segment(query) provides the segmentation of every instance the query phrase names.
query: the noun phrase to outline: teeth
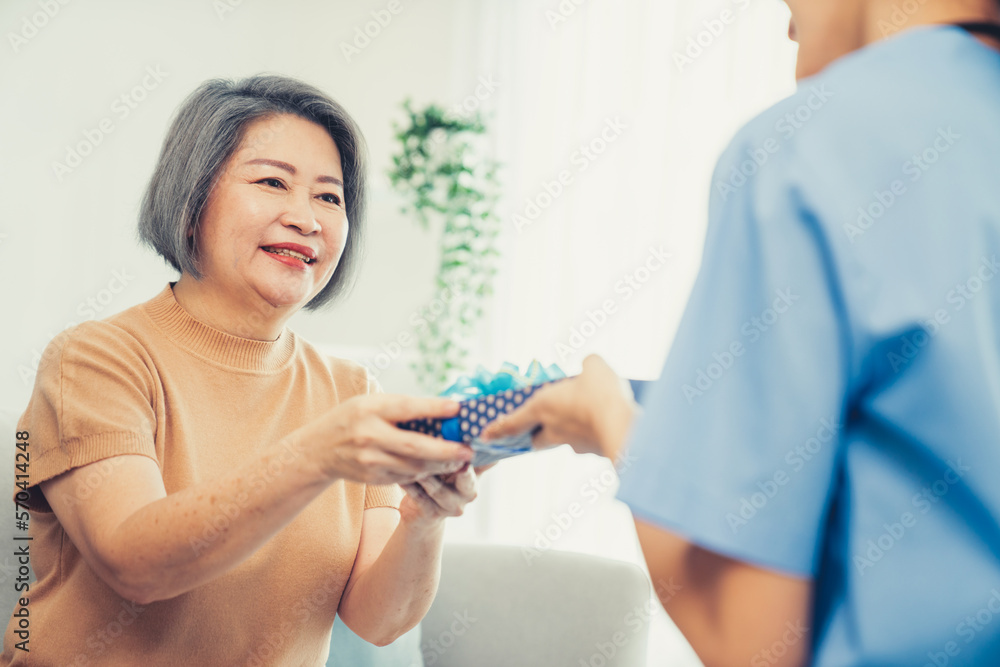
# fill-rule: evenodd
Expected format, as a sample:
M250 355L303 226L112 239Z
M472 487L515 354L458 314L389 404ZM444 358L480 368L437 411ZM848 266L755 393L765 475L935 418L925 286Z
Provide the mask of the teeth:
M301 260L308 264L312 262L306 255L289 249L279 249L268 247L264 250L273 254L283 255L296 258Z

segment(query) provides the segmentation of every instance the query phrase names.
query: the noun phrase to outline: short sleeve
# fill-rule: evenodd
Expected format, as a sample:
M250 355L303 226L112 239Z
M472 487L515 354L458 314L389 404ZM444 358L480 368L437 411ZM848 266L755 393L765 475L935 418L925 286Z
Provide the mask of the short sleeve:
M364 509L369 509L377 507L386 507L398 509L404 495L402 488L398 485L394 484L386 485L366 485Z
M388 507L398 509L403 497L405 494L400 486L395 484L390 484L386 485L366 485L365 503L364 508L367 509L378 507ZM385 393L377 379L369 372L367 376L368 382L368 389L367 393L371 394L380 393Z
M849 372L849 330L825 233L801 195L803 171L776 158L743 184L713 196L702 266L661 375L644 400L644 412L632 430L621 467L620 497L638 518L666 528L711 551L746 562L802 576L815 574L830 503L836 487L839 443ZM734 145L720 163L713 182L725 182L753 144Z
M114 326L100 322L88 322L63 332L51 341L42 356L29 404L18 424L18 430L29 432L31 445L29 508L39 511L52 511L37 485L72 469L118 455L137 454L156 459L155 442L156 417L153 408L153 380L138 344Z

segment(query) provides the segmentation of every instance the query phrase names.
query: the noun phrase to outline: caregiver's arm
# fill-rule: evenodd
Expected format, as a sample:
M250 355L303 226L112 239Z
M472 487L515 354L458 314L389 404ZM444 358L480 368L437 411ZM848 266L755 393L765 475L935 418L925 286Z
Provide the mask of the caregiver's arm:
M469 458L468 448L393 427L393 423L428 415L452 416L459 404L441 399L404 398L380 394L349 399L230 472L168 495L156 461L139 455L120 456L75 468L39 485L61 524L92 569L121 596L143 604L174 597L210 581L241 563L287 524L337 478L372 483L408 483L422 476L454 469Z
M710 552L665 529L636 520L637 531L654 586L671 617L707 667L758 665L790 667L806 664L811 642L809 630L812 582L766 570ZM487 428L486 437L503 437L542 426L535 439L538 446L569 443L580 453L596 453L616 461L639 410L615 374L600 357L590 356L584 362L582 374L539 390L521 408Z
M669 615L707 667L725 667L736 665L797 667L807 664L811 643L811 582L762 569L717 554L693 545L674 533L636 519L636 526L641 546L655 587Z
M476 472L469 468L445 477L431 477L403 487L408 492L398 510L381 507L365 510L360 544L353 571L343 594L338 612L342 620L359 636L376 645L388 644L419 623L429 609L437 590L440 573L442 544L445 518L462 514L467 503L475 499L477 492Z

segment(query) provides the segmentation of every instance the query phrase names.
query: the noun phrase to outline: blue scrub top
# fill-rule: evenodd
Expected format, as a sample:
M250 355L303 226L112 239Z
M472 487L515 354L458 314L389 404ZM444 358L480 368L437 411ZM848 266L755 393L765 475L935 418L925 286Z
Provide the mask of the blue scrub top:
M841 59L741 130L723 156L713 177L710 217L702 267L660 379L649 391L627 447L633 462L623 471L619 495L639 518L670 530L713 552L816 582L813 619L788 619L811 627L815 665L1000 665L1000 55L956 27L914 28ZM772 664L763 651L750 664Z

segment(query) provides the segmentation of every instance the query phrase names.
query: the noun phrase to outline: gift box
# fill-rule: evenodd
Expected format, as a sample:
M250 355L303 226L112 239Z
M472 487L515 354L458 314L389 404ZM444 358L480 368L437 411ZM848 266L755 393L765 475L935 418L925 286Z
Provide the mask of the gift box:
M515 364L504 363L498 372L492 374L480 365L473 375L462 377L439 395L459 401L460 409L457 416L449 419L422 419L399 423L399 427L456 442L461 442L471 447L475 453L472 464L478 467L532 451L532 431L487 442L482 441L479 436L489 423L521 406L528 398L542 387L559 381L567 377L555 363L544 368L538 361L533 361L523 375Z

